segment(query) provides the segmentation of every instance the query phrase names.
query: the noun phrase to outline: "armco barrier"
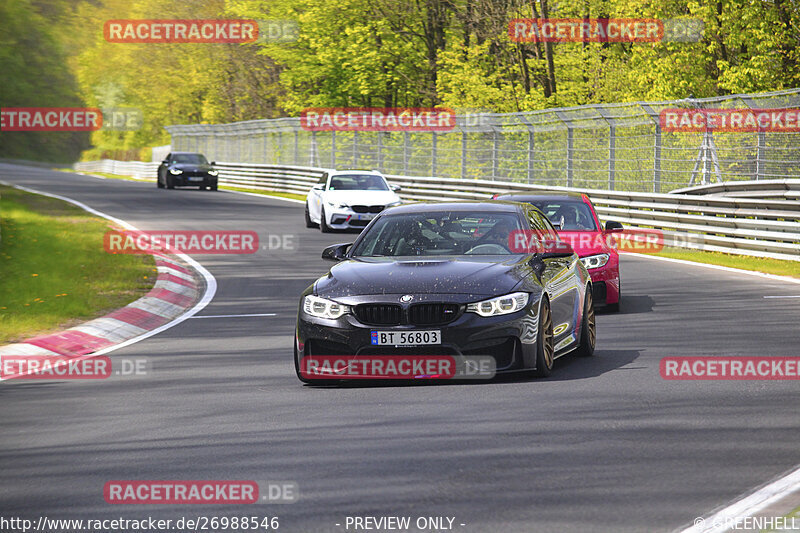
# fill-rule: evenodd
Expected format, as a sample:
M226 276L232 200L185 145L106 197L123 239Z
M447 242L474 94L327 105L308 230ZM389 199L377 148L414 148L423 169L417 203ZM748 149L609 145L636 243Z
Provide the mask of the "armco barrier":
M665 244L687 248L800 261L800 200L782 196L781 199L731 197L714 194L696 194L677 193L661 194L558 187L496 181L433 177L388 175L389 182L402 186L401 197L406 200L432 201L454 199L485 199L496 193L525 192L535 193L552 192L582 192L587 194L595 204L599 215L605 220L614 219L630 226L655 228L664 231ZM306 194L310 188L328 170L323 168L276 165L264 165L218 162L216 166L220 171L220 184L260 190ZM75 164L76 170L116 173L141 172L142 167L107 161ZM759 191L769 190L766 181L758 181ZM155 180L155 165L150 163L138 163L151 166L150 177ZM800 180L775 180L784 183Z
M759 180L718 183L685 188L671 191L673 193L698 195L712 194L733 197L782 199L791 200L800 200L800 179L787 179L783 180Z

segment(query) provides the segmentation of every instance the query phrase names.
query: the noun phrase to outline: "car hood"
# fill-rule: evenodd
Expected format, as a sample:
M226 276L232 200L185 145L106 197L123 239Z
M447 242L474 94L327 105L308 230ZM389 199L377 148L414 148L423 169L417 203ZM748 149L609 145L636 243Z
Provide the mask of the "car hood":
M176 163L170 166L170 168L182 170L182 171L199 172L197 171L203 172L214 169L211 165L203 164Z
M361 295L466 295L465 301L475 298L488 297L510 293L523 279L529 268L526 262L529 256L515 255L511 256L486 256L482 258L370 258L346 260L334 266L329 273L316 282L313 292L324 297L335 298L343 303L355 303Z
M357 205L385 205L401 200L393 191L367 191L345 190L339 191L326 191L324 195L325 201L336 204Z
M613 253L614 249L608 245L614 242L613 237L598 231L568 231L557 231L560 238L570 244L579 257L584 257L602 253Z

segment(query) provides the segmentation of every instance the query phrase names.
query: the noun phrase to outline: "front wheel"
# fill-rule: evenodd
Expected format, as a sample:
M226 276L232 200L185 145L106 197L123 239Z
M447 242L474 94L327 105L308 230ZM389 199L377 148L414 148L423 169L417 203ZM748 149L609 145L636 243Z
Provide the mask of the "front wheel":
M582 357L589 357L594 355L596 340L596 325L591 286L586 292L582 321L580 344L575 354Z
M171 177L167 176L166 179L166 185L167 189L174 189L175 187L173 179Z
M315 228L318 226L311 219L310 217L309 208L308 202L306 202L305 209L305 223L307 228Z
M164 186L160 179L161 178L157 176L157 188L162 189L164 188Z
M320 229L322 233L330 233L333 231L332 230L328 225L326 221L326 216L324 210L324 208L321 208L320 217Z
M546 377L551 374L554 362L554 340L552 318L549 303L547 299L543 299L539 316L539 325L537 339L536 368L533 374L538 377Z

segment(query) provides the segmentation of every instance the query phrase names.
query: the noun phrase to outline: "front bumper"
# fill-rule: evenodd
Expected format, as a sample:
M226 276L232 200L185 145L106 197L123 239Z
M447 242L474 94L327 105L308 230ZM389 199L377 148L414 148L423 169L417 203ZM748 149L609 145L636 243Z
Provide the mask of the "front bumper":
M218 176L210 176L206 174L184 174L186 173L178 175L169 174L169 179L172 179L173 184L178 187L187 186L213 186L218 184Z
M620 280L618 260L611 262L598 269L593 269L588 271L592 281L593 293L593 300L596 305L605 305L614 304L619 302L620 288Z
M350 208L337 208L327 205L325 209L325 213L328 218L327 223L329 227L336 229L365 228L380 212L370 213L360 213L355 211Z
M530 308L538 309L538 303L532 303L525 309L511 314L492 317L482 317L476 314L464 312L463 306L456 319L445 325L416 325L404 324L392 326L366 325L362 323L352 314L347 314L337 319L322 319L310 316L299 310L296 331L296 350L299 357L311 355L370 356L391 356L414 355L491 356L495 359L497 372L531 368L535 363L536 338L538 329L537 317ZM441 345L402 346L378 346L372 344L372 331L421 331L438 329L441 333Z

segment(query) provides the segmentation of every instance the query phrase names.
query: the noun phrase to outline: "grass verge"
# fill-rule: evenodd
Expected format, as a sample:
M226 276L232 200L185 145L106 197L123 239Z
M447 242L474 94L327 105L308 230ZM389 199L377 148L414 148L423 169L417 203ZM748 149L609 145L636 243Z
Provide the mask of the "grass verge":
M800 261L791 261L751 256L735 255L718 252L688 250L674 247L665 247L662 251L653 255L664 257L741 269L771 274L800 278Z
M157 275L152 255L108 254L103 249L103 234L110 229L108 221L94 216L66 202L0 185L0 332L0 344L20 341L35 335L59 330L102 315L121 307L142 296L151 289Z

